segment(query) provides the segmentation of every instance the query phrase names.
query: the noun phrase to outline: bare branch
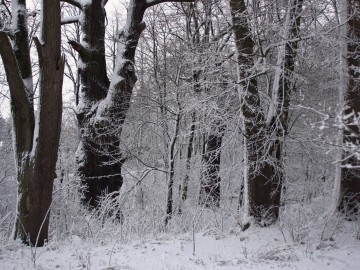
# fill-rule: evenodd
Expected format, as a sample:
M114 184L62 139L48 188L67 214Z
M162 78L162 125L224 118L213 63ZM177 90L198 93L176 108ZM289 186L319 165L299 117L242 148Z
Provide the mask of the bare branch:
M86 56L88 52L87 51L85 47L84 47L78 42L74 40L69 40L68 42L74 50L78 52L82 59L86 59Z
M39 65L42 66L43 52L43 44L41 44L40 39L39 41L38 37L34 36L33 38L34 44L35 42L35 47L36 47L39 58Z
M12 17L12 16L11 12L9 8L6 4L4 0L1 0L1 4L4 6L7 11L9 16Z

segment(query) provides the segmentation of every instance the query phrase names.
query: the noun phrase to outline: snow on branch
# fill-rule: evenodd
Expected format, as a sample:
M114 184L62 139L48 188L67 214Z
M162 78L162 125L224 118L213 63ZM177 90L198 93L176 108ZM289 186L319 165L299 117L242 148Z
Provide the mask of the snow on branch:
M82 1L74 0L61 0L61 1L72 5L76 7L77 7L82 10L83 9L83 5Z
M61 20L61 25L70 24L79 22L79 20L80 16L73 16L69 17L63 18Z
M196 0L145 0L145 5L147 8L161 3L170 2L193 2Z

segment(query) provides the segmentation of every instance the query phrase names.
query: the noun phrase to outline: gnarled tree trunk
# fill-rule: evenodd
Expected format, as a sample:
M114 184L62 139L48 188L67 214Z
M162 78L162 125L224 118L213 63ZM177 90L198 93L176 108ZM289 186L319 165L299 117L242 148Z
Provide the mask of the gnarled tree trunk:
M77 110L77 115L81 136L81 141L77 153L80 176L85 187L84 202L97 208L100 196L114 192L118 192L122 185L123 179L121 175L121 169L124 161L120 147L120 138L124 121L129 107L133 89L137 79L134 64L135 53L140 36L145 27L143 17L146 9L154 5L165 2L192 2L192 0L179 1L153 0L131 0L128 7L126 24L118 36L117 49L115 60L115 66L111 80L109 81L106 74L104 35L105 31L105 15L104 4L108 1L91 1L83 2L75 0L66 1L76 6L82 10L81 20L80 21L83 34L83 38L80 43L69 41L74 49L78 51L80 58L79 70L81 79L81 87L78 99Z

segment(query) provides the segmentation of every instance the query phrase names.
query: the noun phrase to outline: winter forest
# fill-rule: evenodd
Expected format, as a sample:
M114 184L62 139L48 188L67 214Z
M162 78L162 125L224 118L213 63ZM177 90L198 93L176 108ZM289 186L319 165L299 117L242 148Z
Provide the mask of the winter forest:
M360 0L0 0L0 269L335 269L360 269Z

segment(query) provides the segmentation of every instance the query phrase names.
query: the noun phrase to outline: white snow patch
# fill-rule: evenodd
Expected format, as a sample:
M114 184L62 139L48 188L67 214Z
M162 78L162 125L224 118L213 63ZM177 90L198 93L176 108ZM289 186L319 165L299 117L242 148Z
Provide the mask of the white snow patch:
M19 13L27 14L26 13L26 6L24 5L19 4L18 1L11 1L11 6L12 18L12 29L13 31L17 31L18 29L18 22L17 18Z
M193 255L193 244L191 234L183 234L176 237L164 234L158 234L156 238L150 239L139 239L123 245L117 237L113 237L112 242L104 244L102 240L97 244L92 241L86 241L77 236L72 236L67 242L59 243L50 243L46 248L38 248L37 257L34 264L31 248L20 245L16 242L0 246L0 269L32 269L35 263L35 269L183 269L255 269L259 270L278 269L288 269L303 270L307 269L326 270L338 270L342 269L353 270L360 270L360 241L355 239L353 234L344 231L335 237L335 241L322 242L321 244L313 244L285 243L281 234L276 226L265 228L253 226L244 232L234 230L224 234L214 231L208 231L204 233L196 233L195 238L196 251ZM346 230L351 230L350 225Z
M39 113L37 110L35 118L35 125L33 137L33 141L32 150L30 154L30 157L34 157L35 156L38 144L39 132ZM40 105L39 106L40 108Z
M82 6L91 5L92 4L92 0L78 0Z

